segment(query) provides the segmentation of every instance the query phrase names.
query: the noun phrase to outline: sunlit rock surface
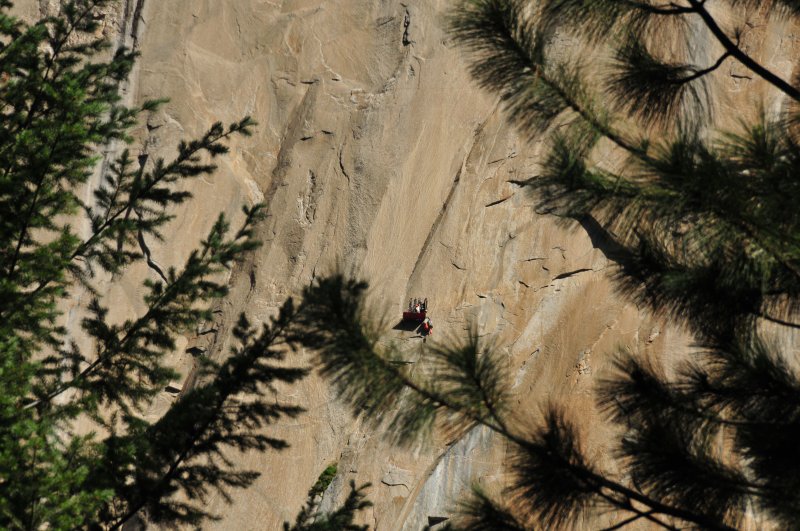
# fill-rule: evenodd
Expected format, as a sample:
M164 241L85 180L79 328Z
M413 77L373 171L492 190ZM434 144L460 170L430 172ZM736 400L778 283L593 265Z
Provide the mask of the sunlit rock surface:
M242 204L266 201L269 217L257 228L263 246L230 274L231 296L217 307L217 319L182 337L173 361L184 376L165 389L148 414L156 419L191 381L193 352L222 358L229 348L229 328L240 311L255 320L269 318L284 299L338 266L372 281L372 299L377 315L393 326L410 297L428 297L437 340L464 335L472 322L506 360L519 416L533 415L548 399L563 402L585 432L589 448L602 459L604 432L593 404L592 390L619 346L667 359L684 344L685 337L663 320L651 317L615 292L610 276L614 263L604 254L602 234L591 224L564 223L536 211L536 202L519 183L535 174L539 144L519 138L506 123L496 100L471 83L461 56L441 29L446 2L341 0L128 0L107 11L102 30L116 42L136 46L142 55L125 97L132 103L164 96L171 101L138 128L136 149L153 157L170 157L179 139L198 136L216 120L228 123L250 114L261 124L252 138L236 138L215 175L186 185L196 197L179 210L164 242L149 242L154 260L162 266L179 265L222 211L238 221ZM316 375L280 393L280 398L306 407L308 413L269 429L292 445L281 453L230 455L239 466L263 473L250 489L231 491L232 503L213 495L205 506L222 517L206 529L277 529L296 514L319 474L329 463L339 462L338 475L324 495L326 508L346 496L349 481L372 482L365 521L381 530L417 529L446 517L474 482L492 490L504 483L506 448L498 438L477 427L456 440L438 437L422 448L397 448L352 417ZM793 27L769 22L755 12L742 38L747 49L784 76L790 76L798 35ZM781 103L747 72L731 61L716 76L728 91L713 109L727 124L760 98L777 110ZM103 286L116 317L123 318L142 310L139 282L156 274L144 265ZM412 332L389 330L387 334L407 348L410 361L424 357L426 345ZM17 8L30 17L57 7L57 0L24 0ZM699 32L691 55L714 60L716 49ZM69 316L74 324L85 300L76 300Z

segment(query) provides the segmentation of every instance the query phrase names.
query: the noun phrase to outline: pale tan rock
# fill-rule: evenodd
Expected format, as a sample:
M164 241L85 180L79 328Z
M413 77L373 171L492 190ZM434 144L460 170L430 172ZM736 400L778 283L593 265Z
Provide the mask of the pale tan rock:
M236 138L215 175L186 185L196 197L177 211L165 244L152 242L153 257L163 266L178 265L205 234L220 211L238 221L241 205L265 200L270 216L257 228L264 245L231 273L231 296L218 306L217 320L181 339L174 361L182 376L155 401L149 415L156 419L191 380L192 354L226 355L230 328L240 311L254 320L269 318L283 301L319 276L341 267L370 279L376 315L394 325L410 297L428 297L435 328L434 341L465 335L473 322L480 335L492 340L507 361L517 416L527 419L549 400L563 402L578 420L594 453L604 459L608 434L593 404L592 390L620 346L664 360L682 350L686 335L621 298L609 278L614 266L582 226L558 224L553 217L535 213L536 201L518 183L534 175L540 145L520 139L506 123L495 99L477 88L467 74L463 60L440 28L444 1L299 0L149 0L119 4L104 27L117 41L137 46L142 55L127 95L131 101L167 96L172 100L146 120L136 133L149 157L170 157L178 140L199 135L214 121L231 122L250 113L260 124L253 138ZM439 437L423 448L398 448L351 416L320 378L314 374L299 384L279 391L279 398L304 406L308 413L268 429L269 434L285 438L293 447L281 453L230 453L237 465L263 473L250 489L231 491L232 505L216 494L204 506L223 517L206 529L279 529L283 521L293 519L320 472L331 462L339 462L339 473L327 491L322 505L329 508L346 495L349 480L373 483L369 496L374 504L363 520L380 530L419 529L434 518L447 517L473 481L492 490L505 483L506 446L485 429L473 429L454 441ZM742 42L785 77L790 77L798 44L797 31L756 15ZM724 123L732 124L757 96L774 95L732 63L715 74L727 93L715 105ZM115 318L131 317L142 309L140 283L155 273L144 266L129 271L124 278L102 280ZM411 362L424 361L425 347L413 333L389 330L386 335L402 344ZM715 44L700 40L690 53L714 60ZM25 0L18 9L33 17L40 3ZM75 300L71 320L76 324L83 300Z

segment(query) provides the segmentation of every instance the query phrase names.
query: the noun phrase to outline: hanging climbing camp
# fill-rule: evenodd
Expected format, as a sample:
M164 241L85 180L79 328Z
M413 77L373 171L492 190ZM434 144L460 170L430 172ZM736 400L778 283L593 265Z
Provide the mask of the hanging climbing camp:
M403 312L402 317L404 321L413 321L422 322L426 319L428 306L427 298L424 299L414 298L409 300L409 302L407 310Z

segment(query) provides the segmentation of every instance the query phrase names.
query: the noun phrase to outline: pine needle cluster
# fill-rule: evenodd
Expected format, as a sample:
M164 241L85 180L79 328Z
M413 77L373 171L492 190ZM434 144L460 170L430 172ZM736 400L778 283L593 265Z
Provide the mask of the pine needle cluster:
M176 336L213 320L212 304L227 294L226 273L243 255L259 246L253 230L263 215L263 204L244 208L243 224L235 231L221 214L199 247L189 253L182 266L163 269L152 263L144 241L167 238L164 231L178 205L192 198L186 183L215 171L214 158L226 154L232 137L250 134L256 123L248 117L227 126L217 122L202 137L180 143L173 160L135 161L129 148L100 165L103 146L131 144L130 132L141 114L156 110L164 101L149 101L135 108L123 105L119 92L131 72L137 54L125 49L109 50L109 43L98 35L98 10L111 4L110 0L73 0L62 3L59 14L29 24L11 15L11 1L0 0L0 393L0 529L118 529L138 519L167 526L196 526L220 515L210 514L204 502L212 492L230 501L230 490L250 486L260 473L237 468L231 458L233 452L285 450L288 442L268 434L270 424L300 415L304 408L282 400L275 389L301 381L309 370L287 359L297 344L289 335L300 310L289 299L268 323L252 324L243 314L233 329L230 353L196 358L194 378L159 420L145 416L148 405L178 376L165 357L176 349ZM121 322L110 320L108 302L94 287L99 274L119 279L134 263L147 262L153 272L142 288L142 313ZM86 316L68 330L62 310L78 288L90 295ZM365 506L362 491L329 518L348 519Z
M481 87L499 96L510 120L524 136L544 138L548 146L537 173L527 182L541 210L573 220L602 233L603 251L619 265L614 281L625 296L691 331L697 345L680 356L684 361L666 371L661 362L621 350L611 374L597 386L597 404L620 435L608 443L614 466L593 460L564 404L542 404L543 415L512 411L504 365L493 346L473 335L427 351L425 363L411 370L398 350L377 340L380 332L363 323L365 284L334 276L306 290L304 302L315 309L299 321L303 343L317 350L319 367L353 408L401 442L416 441L435 427L461 432L475 425L485 425L509 443L513 456L508 465L513 478L500 498L477 488L451 527L470 530L567 528L602 516L614 519L610 530L641 523L669 529L697 528L727 530L742 526L794 528L800 520L800 475L794 450L800 428L800 375L788 340L800 324L800 210L800 151L796 126L800 88L760 63L740 44L745 21L756 7L765 16L793 21L800 11L796 1L683 0L669 3L646 0L465 0L452 9L448 24L456 43L468 54L471 73ZM752 108L733 131L719 129L714 111L720 66L736 61L782 105L779 113ZM687 44L699 30L711 44L704 57ZM343 307L361 309L361 319L340 318Z

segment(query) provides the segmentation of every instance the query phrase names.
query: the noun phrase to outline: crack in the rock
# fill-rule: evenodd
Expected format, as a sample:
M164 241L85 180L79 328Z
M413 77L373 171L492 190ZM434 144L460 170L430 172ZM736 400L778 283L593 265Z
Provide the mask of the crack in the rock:
M403 24L404 31L402 37L402 42L403 46L408 46L415 43L410 37L409 34L409 28L411 19L409 10L406 7Z
M132 49L137 51L138 47L138 41L139 23L143 20L142 13L144 8L145 0L137 0L137 3L133 13L131 31L130 35L133 40L133 44Z
M558 275L551 280L552 281L564 279L585 272L593 271L591 268L583 268L563 273Z
M454 195L460 179L464 166L462 163L462 166L457 173L450 190L442 206L438 215L431 228L414 265L409 279L413 278L422 260L431 244L433 238L446 213L447 207ZM469 156L469 150L467 153L467 159Z
M395 16L388 16L382 19L378 19L376 22L376 27L380 27L390 23L395 20Z
M140 248L146 260L147 265L158 274L165 283L169 282L162 269L152 258L150 249L146 243L142 229L138 229L137 237ZM143 220L141 215L137 210L136 214L139 219Z
M486 208L491 207L502 203L513 197L513 194L510 195L505 197L498 200L493 201L485 205Z
M344 146L341 147L339 151L339 155L338 160L340 169L342 173L346 178L350 183L350 177L344 166L343 157L343 152Z
M308 178L308 184L306 194L301 198L302 216L306 224L312 224L315 219L319 192L316 174L313 171L309 170L307 180Z
M454 179L446 197L429 231L416 259L410 274L407 286L411 285L424 258L430 249L431 245L435 243L435 238L446 215L448 207L454 199L463 174L466 178L467 164L475 148L476 142L481 138L481 134L490 117L494 115L497 110L497 105L491 113L476 129L467 148L466 146L464 157Z
M495 159L487 163L487 165L495 164L496 163L506 161L511 159L516 158L517 154L516 151L513 151L504 157L497 159ZM506 181L509 182L513 182L511 181Z

